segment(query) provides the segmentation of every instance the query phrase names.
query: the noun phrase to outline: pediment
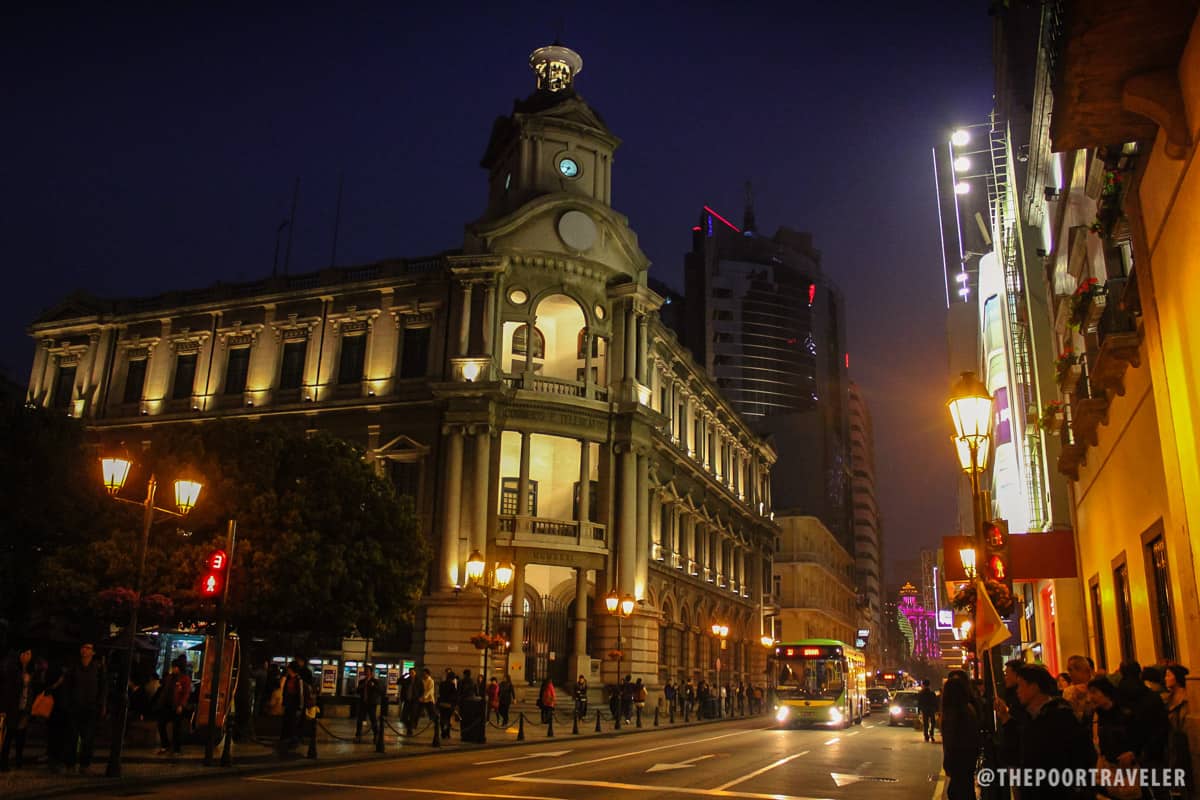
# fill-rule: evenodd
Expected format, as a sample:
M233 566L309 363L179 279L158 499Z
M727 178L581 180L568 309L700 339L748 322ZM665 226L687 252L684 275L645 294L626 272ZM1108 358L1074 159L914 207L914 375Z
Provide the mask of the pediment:
M93 317L107 310L109 305L99 298L83 293L78 293L70 296L63 301L51 307L38 316L34 324L40 324L69 321L84 318Z
M423 456L429 453L430 448L405 435L400 434L382 445L375 451L375 455L380 458L404 459L413 456Z

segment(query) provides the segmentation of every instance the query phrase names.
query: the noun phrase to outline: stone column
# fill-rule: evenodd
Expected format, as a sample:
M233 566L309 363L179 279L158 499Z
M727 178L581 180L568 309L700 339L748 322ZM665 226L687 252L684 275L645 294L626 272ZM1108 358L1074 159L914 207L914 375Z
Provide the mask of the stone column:
M714 568L717 578L717 585L721 586L721 579L724 578L725 585L728 586L729 575L726 573L727 566L725 562L725 548L726 544L724 535L719 531L714 532Z
M495 321L495 309L496 285L494 280L485 284L485 294L482 317L482 352L489 356L493 356L493 345Z
M592 372L593 368L592 341L593 335L589 328L584 328L582 336L583 340L585 366L584 371L585 398L592 399L593 393L591 388L593 384Z
M746 578L745 557L746 553L744 548L739 547L737 551L737 556L736 561L739 593L745 593L746 585L745 587Z
M445 487L441 543L439 556L438 585L439 589L446 591L453 589L459 583L460 575L459 543L461 512L461 497L463 466L463 436L461 430L452 428L444 434L444 443L447 449Z
M628 306L625 313L624 340L624 373L623 378L631 390L636 376L638 351L637 346L637 333L636 316L632 302Z
M681 442L685 450L691 455L698 452L693 445L696 444L692 441L695 437L693 422L693 404L691 396L685 395L684 406L684 414L683 425L681 435Z
M637 375L639 382L643 385L649 385L648 372L648 319L646 315L640 315L638 318L638 336L637 367Z
M469 342L471 323L471 313L473 285L469 282L463 282L462 287L459 330L456 351L457 356L467 356L469 349Z
M617 537L618 591L623 595L628 594L635 595L637 572L637 456L628 448L618 454L618 475L619 486L617 502L619 527Z
M525 575L526 563L519 562L514 565L514 573L512 585L512 601L511 646L509 656L509 672L514 685L522 685L526 680L524 644L525 609Z
M529 516L530 478L531 434L522 430L521 434L521 444L518 485L518 495L516 515L518 519Z
M637 535L636 544L637 560L636 565L635 597L639 600L645 599L648 582L649 542L650 535L649 526L649 457L639 453L636 457L637 475L636 483L637 519Z
M573 651L567 677L569 683L582 674L586 677L590 675L591 660L587 651L589 608L587 601L588 589L587 570L583 568L576 568L576 585L573 642Z
M477 550L487 559L487 522L488 514L490 451L491 437L489 431L486 427L475 435L475 451L474 468L472 477L474 494L473 498L469 548L473 550Z
M656 491L649 496L649 525L651 544L651 552L657 549L660 558L665 560L668 547L664 543L665 538L662 523L662 503Z
M588 525L590 513L590 442L586 439L580 439L579 473L579 491L578 514L581 536L589 529ZM522 460L523 468L527 473L527 463L524 458L524 446Z

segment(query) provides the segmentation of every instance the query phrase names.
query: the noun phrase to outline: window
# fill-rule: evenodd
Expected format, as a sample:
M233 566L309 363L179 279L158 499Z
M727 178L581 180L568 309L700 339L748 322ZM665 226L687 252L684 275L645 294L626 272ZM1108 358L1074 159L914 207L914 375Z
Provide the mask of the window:
M772 587L771 585L772 595L777 603L782 593L782 580L781 575L773 575L772 578Z
M241 347L229 350L224 391L225 395L236 395L245 392L250 354L250 347Z
M389 464L389 472L392 483L398 495L416 498L419 492L421 471L421 464L417 461L403 461L391 460Z
M123 404L135 403L141 400L147 369L148 360L143 357L128 363L123 399Z
M514 332L512 343L512 349L513 355L520 355L534 358L545 359L545 341L543 333L535 327L533 333L532 352L529 352L529 325L521 325Z
M1127 564L1123 561L1113 570L1115 600L1116 604L1120 655L1123 662L1135 660L1135 653L1132 614L1131 590L1129 580Z
M197 353L180 354L176 360L175 376L172 391L172 399L179 400L190 398L194 389L197 361Z
M588 508L589 514L588 521L593 522L597 522L597 505L598 481L589 481L589 495ZM579 516L579 483L577 480L573 485L573 505L572 518L578 520Z
M52 408L59 410L66 410L70 409L73 396L73 391L76 373L76 367L72 365L65 367L60 366L57 373L52 398Z
M299 389L302 384L307 345L307 340L287 342L284 346L281 361L281 367L279 389Z
M577 338L577 359L586 359L586 354L584 342L585 334L587 333L586 329L581 329ZM598 336L592 335L590 340L591 346L591 356L598 359L599 351L598 345L599 341Z
M342 336L342 349L338 373L338 384L343 385L359 383L363 378L366 344L366 334Z
M1145 546L1146 565L1150 592L1151 608L1159 660L1173 661L1179 656L1176 635L1172 617L1172 607L1166 545L1164 536L1160 531Z
M400 370L400 378L417 378L424 377L428 371L429 348L431 339L431 328L408 328L404 329Z
M1102 616L1102 608L1099 577L1095 575L1089 583L1089 594L1093 620L1093 630L1095 642L1095 661L1098 668L1107 671L1107 655Z
M518 507L519 485L519 478L513 477L506 477L501 480L501 500L500 513L503 515L516 516ZM527 516L537 516L537 492L538 482L534 480L529 480L529 498Z

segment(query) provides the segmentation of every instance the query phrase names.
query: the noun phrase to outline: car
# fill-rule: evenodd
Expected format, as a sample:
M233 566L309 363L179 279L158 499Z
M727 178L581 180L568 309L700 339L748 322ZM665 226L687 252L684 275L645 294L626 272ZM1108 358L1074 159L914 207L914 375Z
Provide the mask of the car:
M914 691L901 691L892 696L889 708L889 726L912 725L918 722L920 718L918 706L918 693Z
M887 688L883 687L873 687L866 690L866 694L869 704L870 709L887 709L890 703L891 694Z

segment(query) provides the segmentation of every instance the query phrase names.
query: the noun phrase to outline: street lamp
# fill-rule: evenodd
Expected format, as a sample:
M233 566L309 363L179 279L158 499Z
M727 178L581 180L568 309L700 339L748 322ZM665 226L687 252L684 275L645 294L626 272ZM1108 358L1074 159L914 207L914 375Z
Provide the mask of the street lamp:
M712 623L711 630L713 635L720 638L720 651L724 652L727 646L727 637L730 629L727 625L719 623ZM718 713L719 718L723 716L724 708L724 700L721 696L721 684L720 680L721 668L721 661L719 653L715 661L717 685Z
M976 550L971 546L970 548L962 548L959 550L960 560L965 573L969 579L973 580L976 575Z
M134 643L138 626L138 613L143 587L144 573L149 534L157 512L172 517L183 517L194 508L202 488L202 483L186 478L177 479L174 483L176 511L155 506L157 487L156 475L151 474L148 481L145 499L141 501L128 500L119 496L133 465L129 459L120 457L106 457L101 459L103 482L108 494L119 502L140 506L143 510L143 526L139 549L134 598L130 614L129 635L123 679L120 685L123 689L120 714L120 722L112 745L106 771L107 777L120 777L123 744L128 718L128 688L131 677Z
M491 604L491 594L493 590L504 590L509 586L515 571L511 562L504 561L495 563L489 573L485 560L478 550L473 550L466 564L466 572L468 583L482 589L485 597L485 635L489 640L488 646L484 648L483 672L485 685L488 677L488 655L491 648L490 638Z
M623 658L621 626L622 619L628 618L632 615L636 602L635 598L629 594L621 596L615 588L605 597L605 604L607 612L617 619L617 644L616 651L619 655L617 662L616 690L618 698L615 728L620 730L621 724L621 717L624 712L621 679L621 662Z

